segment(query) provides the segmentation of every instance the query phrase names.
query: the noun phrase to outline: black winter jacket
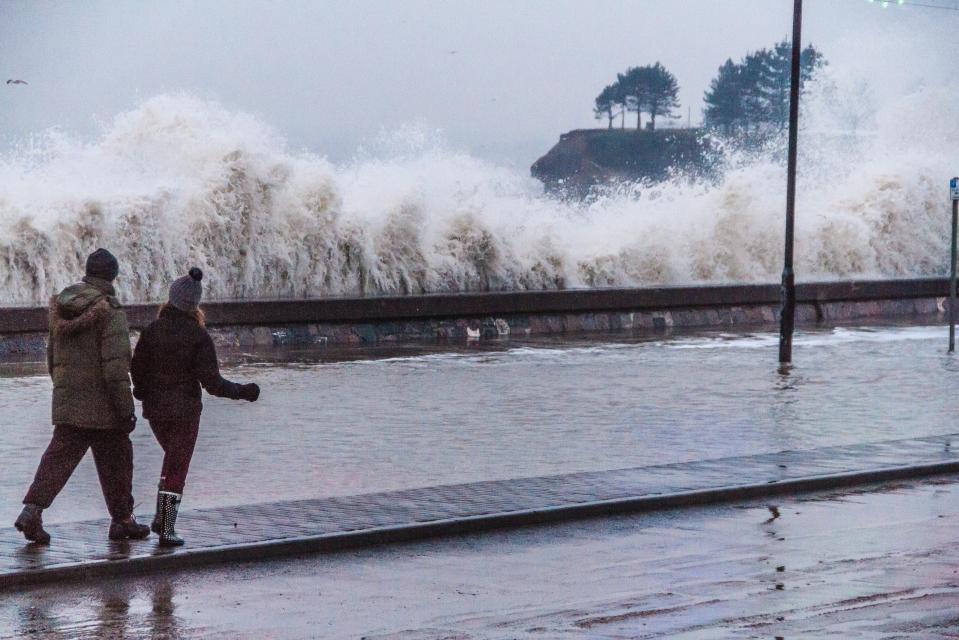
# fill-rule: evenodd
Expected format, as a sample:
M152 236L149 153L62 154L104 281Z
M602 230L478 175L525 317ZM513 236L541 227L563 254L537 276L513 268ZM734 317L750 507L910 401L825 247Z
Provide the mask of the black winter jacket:
M241 399L241 385L224 379L220 374L215 346L207 331L191 316L171 306L167 306L161 312L159 317L142 333L135 349L131 365L134 397L143 401L143 415L147 420L172 421L198 418L202 410L201 385L211 395L233 399Z

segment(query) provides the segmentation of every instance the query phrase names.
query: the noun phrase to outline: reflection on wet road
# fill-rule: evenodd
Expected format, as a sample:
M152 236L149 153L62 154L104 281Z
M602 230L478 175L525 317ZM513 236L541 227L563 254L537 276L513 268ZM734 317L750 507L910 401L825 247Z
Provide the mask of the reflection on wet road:
M341 352L324 350L242 357L225 371L235 379L256 381L265 389L261 401L253 405L209 398L184 501L187 508L359 493L395 488L617 468L956 432L958 364L945 355L942 327L894 327L868 329L843 328L799 334L794 351L797 365L787 377L776 371L776 336L704 334L640 341L611 336L585 341L484 343L474 346L395 347ZM49 436L49 381L36 370L20 365L0 379L0 460L0 522L11 522ZM92 463L88 458L46 516L50 522L100 517L105 511ZM161 453L145 423L133 433L136 453L135 494L141 512L150 510Z
M816 638L945 640L959 634L959 547L954 543L959 520L959 486L953 479L718 507L686 509L380 548L357 552L206 569L198 572L15 592L0 598L0 638L349 638L388 639L679 638Z
M14 637L37 637L52 640L140 638L161 638L173 640L186 636L181 635L174 600L174 589L172 580L161 578L147 588L130 590L126 585L105 585L97 589L95 593L85 593L79 597L66 595L52 600L32 600L16 612L15 632L3 629ZM197 637L191 634L185 637Z

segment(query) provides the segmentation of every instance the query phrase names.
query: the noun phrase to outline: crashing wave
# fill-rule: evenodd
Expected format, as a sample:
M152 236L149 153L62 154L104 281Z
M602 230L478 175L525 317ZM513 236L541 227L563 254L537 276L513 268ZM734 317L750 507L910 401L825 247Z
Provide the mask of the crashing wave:
M0 157L0 304L36 304L75 279L89 250L107 246L122 261L118 288L126 300L161 300L170 281L194 265L203 268L208 299L365 295L733 282L777 282L781 268L785 176L782 163L765 158L729 158L722 178L708 183L673 182L614 192L582 204L547 198L533 180L450 149L417 131L400 132L396 139L415 143L372 154L339 167L315 155L292 151L269 127L253 117L186 95L161 95L116 118L96 141L85 143L54 133L28 152L19 150ZM957 106L946 91L916 90L865 117L855 102L858 133L842 127L836 105L851 101L829 79L812 96L804 114L797 220L797 273L800 279L921 276L945 273L948 260L948 204L944 200L944 180L955 171ZM918 125L903 133L905 118Z

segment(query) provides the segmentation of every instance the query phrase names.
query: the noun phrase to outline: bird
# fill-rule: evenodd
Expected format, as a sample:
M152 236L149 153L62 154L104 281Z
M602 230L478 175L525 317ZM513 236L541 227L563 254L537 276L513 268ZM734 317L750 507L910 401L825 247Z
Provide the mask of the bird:
M18 79L8 79L5 83L9 85L12 84L21 84L25 85L29 84L26 81Z

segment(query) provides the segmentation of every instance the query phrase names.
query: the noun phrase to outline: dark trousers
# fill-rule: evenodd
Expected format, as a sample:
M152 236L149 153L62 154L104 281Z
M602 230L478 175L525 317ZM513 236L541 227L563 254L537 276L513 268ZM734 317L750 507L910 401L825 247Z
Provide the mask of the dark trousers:
M165 453L162 466L160 484L161 490L182 494L184 489L187 475L197 439L200 417L177 420L150 420L150 425L158 442Z
M65 425L56 425L51 441L42 457L33 482L23 502L27 504L34 504L42 508L48 508L64 486L88 449L92 449L101 488L111 517L115 520L123 520L132 514L134 501L132 494L133 454L129 433L123 430L84 429Z

